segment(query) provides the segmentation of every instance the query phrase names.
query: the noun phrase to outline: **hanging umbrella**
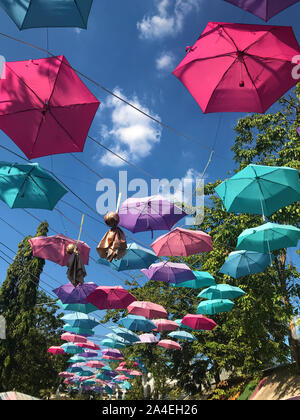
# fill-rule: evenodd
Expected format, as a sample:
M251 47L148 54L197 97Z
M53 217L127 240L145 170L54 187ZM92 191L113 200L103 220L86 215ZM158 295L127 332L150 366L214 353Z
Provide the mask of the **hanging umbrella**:
M74 377L74 374L70 372L60 372L58 375L59 377L68 378Z
M217 324L211 319L207 318L202 315L200 315L186 314L182 320L182 324L187 326L193 329L194 330L213 330L216 326Z
M123 338L131 343L135 343L135 342L139 341L139 336L130 330L126 328L114 327L111 329L119 336L123 337Z
M293 58L300 54L300 48L291 27L214 22L209 22L206 28L193 47L189 48L186 56L173 73L189 91L202 109L204 113L219 112L250 112L265 113L269 107L273 104L298 82L293 77Z
M89 361L87 364L87 366L98 369L100 369L105 366L105 364L99 361L95 360L93 361Z
M187 332L183 331L173 331L167 335L171 337L179 340L191 342L196 341L196 338L191 334Z
M255 15L265 21L267 21L277 14L300 1L298 0L262 0L256 1L258 0L224 0L247 11Z
M138 367L138 363L137 362L127 361L129 362L124 361L126 362L121 362L119 365L119 367L124 367L128 366L133 367Z
M137 299L121 286L99 286L87 297L87 301L91 303L101 310L104 309L124 309L134 301Z
M118 349L119 348L123 348L127 345L121 342L116 341L112 339L107 338L101 341L101 346L110 348L114 348Z
M178 329L179 328L178 324L174 321L169 320L165 319L157 319L153 320L153 322L156 326L156 329L153 331L160 331L158 332L169 331L173 331Z
M121 343L125 345L129 345L133 344L129 341L124 339L124 338L117 334L113 333L109 333L105 336L110 340L112 340L118 343L118 344ZM118 348L120 347L116 347L114 348Z
M212 238L207 234L205 232L180 228L176 228L168 233L157 238L151 245L157 256L187 256L205 252L209 252L212 251Z
M85 343L76 343L77 345L78 346L82 348L87 348L93 350L100 350L100 347L96 344L90 341L86 341Z
M78 354L78 356L85 358L93 358L98 357L98 353L95 351L84 351L83 353L81 347L80 349L81 353Z
M227 211L232 212L241 213L259 214L265 216L269 216L278 210L288 205L300 200L300 183L297 169L286 167L267 166L250 164L242 170L229 179L222 183L214 189L221 199Z
M97 326L99 326L100 322L94 318L86 314L85 314L78 312L73 312L75 313L68 314L62 317L63 322L64 321L73 327L77 327L87 329L92 329Z
M199 293L197 297L201 298L210 299L235 299L245 294L245 292L241 289L239 287L231 286L227 284L219 284L219 285L208 287L210 288L205 289L201 292Z
M49 348L48 348L47 352L48 352L55 355L59 355L66 354L65 350L62 348L57 346L53 346Z
M131 243L127 245L127 250L126 255L119 260L114 260L110 263L105 259L98 259L97 263L105 265L117 271L122 271L140 269L148 267L157 260L156 254L151 250L143 247L135 243Z
M185 328L191 330L192 330L194 329L186 325L183 325L182 323L182 319L176 319L175 321L178 325L180 328Z
M63 352L73 354L78 354L82 352L82 349L75 344L70 343L66 343L62 345L61 344L61 348L65 351Z
M119 210L120 221L119 225L129 230L134 233L139 232L159 230L169 230L181 219L187 215L184 211L158 194L154 196L152 196L141 198L129 198L122 204Z
M63 330L73 333L88 337L88 336L92 336L95 334L93 330L91 329L86 329L78 327L72 327L71 325L67 324L66 323L63 327Z
M142 376L142 373L140 371L134 370L129 370L128 374L131 376L135 377L136 376Z
M180 283L183 281L191 280L196 278L194 274L190 268L186 264L180 263L175 263L164 261L164 262L153 264L147 269L143 269L141 270L149 280L155 280L167 282L175 284Z
M194 276L195 274L195 279L191 280L184 281L177 284L171 284L175 287L183 287L195 289L206 287L208 287L216 284L214 278L207 272L197 271L193 271Z
M0 199L6 203L11 208L28 208L53 210L57 203L67 192L61 185L36 163L28 164L11 163L0 161Z
M235 278L237 278L257 273L263 272L270 263L270 255L253 251L239 250L241 251L235 251L230 253L220 270L220 273L223 273ZM271 257L274 258L274 256Z
M88 314L92 312L94 312L98 310L98 308L93 305L89 303L85 304L76 303L72 304L63 304L60 299L59 301L58 299L57 303L61 308L67 311L78 312Z
M104 349L101 351L103 355L108 356L115 358L119 358L123 357L123 356L122 352L117 349L111 349L107 348L109 349Z
M81 241L78 242L63 235L61 234L54 236L39 236L28 240L32 248L33 256L45 259L53 262L58 264L62 266L67 266L71 255L67 251L67 246L71 244L77 244L79 254L82 259L83 263L87 265L89 264L89 259L90 247L85 243Z
M87 28L88 19L93 0L78 0L74 1L66 0L48 0L40 1L28 0L22 1L0 0L0 5L17 26L20 30L32 28L67 27L73 27L85 29Z
M198 305L196 313L199 314L210 315L214 315L223 312L227 312L233 309L234 304L235 303L230 300L226 299L211 299L213 300L204 301L202 302Z
M134 344L142 344L149 343L149 344L153 343L157 343L159 341L157 337L153 334L146 333L144 334L139 335L140 341Z
M151 321L144 317L136 315L129 315L126 317L121 319L119 322L121 325L132 331L140 331L147 332L151 331L156 328L156 325Z
M182 349L179 343L176 342L172 340L165 339L160 341L159 341L157 345L161 347L163 347L169 349L180 350Z
M144 317L149 319L160 318L167 318L168 316L167 311L160 305L147 301L136 301L132 303L127 307L128 313L135 315L144 316Z
M81 362L86 362L86 359L83 357L76 355L68 359L68 363L73 363L71 364Z
M0 80L0 127L15 143L24 153L28 159L57 154L83 151L88 132L100 103L84 84L70 65L64 56L57 56L43 59L6 63L6 79Z
M112 371L112 368L108 365L103 365L105 366L101 367L101 370L104 371Z
M271 251L292 247L296 247L298 242L300 239L300 229L290 225L282 225L269 222L257 227L244 230L238 237L237 248L239 250L244 250L253 251L270 254Z
M70 283L68 283L54 290L53 291L64 304L70 303L72 304L79 303L84 304L88 303L87 298L98 286L94 283L90 282L82 285L75 287Z
M86 337L74 334L66 333L65 333L61 335L61 339L70 342L77 343L87 343L87 341Z

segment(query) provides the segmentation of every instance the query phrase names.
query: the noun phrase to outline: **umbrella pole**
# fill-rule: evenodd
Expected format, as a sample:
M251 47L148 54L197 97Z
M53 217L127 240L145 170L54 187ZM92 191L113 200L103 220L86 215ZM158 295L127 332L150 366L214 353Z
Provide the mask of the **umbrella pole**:
M82 215L82 216L80 229L79 234L77 241L75 245L74 252L78 251L77 250L78 244L80 240L82 231L83 224L85 216L85 214Z

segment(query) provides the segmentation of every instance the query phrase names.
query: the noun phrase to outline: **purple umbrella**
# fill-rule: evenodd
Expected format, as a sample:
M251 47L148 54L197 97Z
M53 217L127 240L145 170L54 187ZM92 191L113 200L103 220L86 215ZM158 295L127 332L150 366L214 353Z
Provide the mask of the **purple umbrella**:
M122 357L123 357L123 355L120 351L116 349L112 349L108 348L109 349L104 349L102 350L102 354L106 356L119 358Z
M79 353L78 356L83 357L89 358L90 357L97 357L98 355L98 353L93 351L86 351L88 352Z
M58 288L53 290L53 291L59 298L62 302L64 304L68 303L69 304L77 303L86 304L88 303L86 299L98 286L96 284L89 282L91 283L86 283L82 285L75 287L70 283L68 283Z
M134 233L139 232L159 230L169 230L181 219L187 215L183 210L161 196L159 195L141 198L129 198L120 206L119 214L120 220L119 225Z
M149 333L150 334L146 333L139 336L140 340L141 341L136 343L157 343L159 341L157 337L153 334Z
M147 269L140 270L147 276L149 280L155 280L167 282L175 284L188 280L192 280L196 278L193 272L186 264L180 263L173 263L164 261L166 262L156 263L158 264L153 264Z
M297 133L299 134L300 137L300 127L298 127L297 129Z
M280 12L296 3L298 3L300 0L259 0L224 0L247 11L266 21L267 21Z

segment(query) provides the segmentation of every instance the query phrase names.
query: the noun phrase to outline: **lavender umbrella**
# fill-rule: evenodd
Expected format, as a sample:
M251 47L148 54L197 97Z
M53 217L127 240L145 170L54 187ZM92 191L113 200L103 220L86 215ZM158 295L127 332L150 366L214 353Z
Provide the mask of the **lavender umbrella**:
M141 343L158 343L159 340L158 339L154 334L149 334L145 333L147 334L142 334L139 336L140 340L141 341L134 344Z
M153 264L147 269L140 270L147 276L149 280L157 280L171 283L176 284L184 281L196 279L196 277L192 270L185 264L181 263L161 262L162 263Z
M181 219L187 215L185 212L174 204L159 195L141 198L129 198L122 204L119 210L119 214L120 220L119 225L129 230L134 233L139 232L159 230L169 230Z
M103 351L102 349L102 354L110 357L117 357L115 358L123 357L123 355L119 350L115 349L104 349Z
M98 356L98 353L93 351L86 351L88 352L83 352L78 354L79 357L90 358L92 358L93 356L93 358Z
M247 11L266 21L267 21L277 14L294 4L299 2L299 0L259 0L261 1L255 0L224 0Z
M63 304L70 303L74 304L75 303L87 304L87 297L98 287L96 284L89 282L91 283L86 283L82 285L75 287L70 283L68 283L58 288L52 291L59 297Z

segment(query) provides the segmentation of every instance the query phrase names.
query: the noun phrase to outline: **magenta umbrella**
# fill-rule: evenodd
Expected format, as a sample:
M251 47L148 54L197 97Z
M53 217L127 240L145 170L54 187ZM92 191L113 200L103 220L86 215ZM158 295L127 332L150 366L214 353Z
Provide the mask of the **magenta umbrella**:
M224 0L247 11L266 21L267 21L280 12L289 7L300 1L298 0Z
M55 346L51 346L53 347L48 348L47 352L48 352L55 355L59 355L66 354L63 348Z
M169 331L174 331L178 329L179 327L179 325L174 321L169 320L165 319L156 319L151 321L158 327L153 331L160 331L158 332Z
M143 316L148 319L159 318L159 317L163 318L167 318L168 315L166 310L160 305L147 301L136 301L132 303L127 307L127 309L129 314L141 316Z
M88 303L87 298L97 287L96 283L89 282L91 283L86 283L82 285L81 284L76 287L74 287L70 282L58 288L53 290L53 291L59 298L64 304L69 303L80 303L84 304Z
M298 82L293 76L294 68L293 59L300 54L300 48L291 27L243 24L215 22L209 22L205 30L173 73L185 86L200 106L204 113L221 112L248 112L265 113L275 102Z
M6 78L0 81L0 127L15 143L29 159L55 154L75 152L82 152L88 133L89 129L100 103L84 84L63 55L62 56L34 60L6 63Z
M211 330L215 328L217 324L211 319L207 318L202 315L198 315L188 314L184 316L185 317L181 320L181 324L189 327L195 330Z
M78 242L61 234L47 237L45 236L35 237L28 240L32 248L33 256L45 259L53 262L58 264L62 266L66 266L71 256L66 250L68 245L71 244L75 245ZM88 265L89 259L90 248L85 242L79 241L77 245L79 253L85 265Z
M168 339L159 341L157 345L168 349L172 349L181 350L182 348L179 343L176 342L172 340L166 340Z
M149 333L144 333L146 334L142 334L138 337L140 338L140 342L135 343L135 344L142 343L149 343L149 344L153 343L157 343L159 341L157 337L153 334Z
M141 272L143 272L149 280L156 280L176 284L184 281L196 279L196 277L193 272L186 264L180 263L175 263L164 261L164 262L153 264L147 269L142 269Z
M99 309L101 310L106 309L124 309L128 307L132 302L136 301L136 298L121 286L99 286L88 296L87 301L91 303Z
M180 228L176 228L168 233L157 238L151 245L157 256L187 256L205 252L209 252L213 250L212 244L212 240L211 236L204 232L195 230L191 230Z

